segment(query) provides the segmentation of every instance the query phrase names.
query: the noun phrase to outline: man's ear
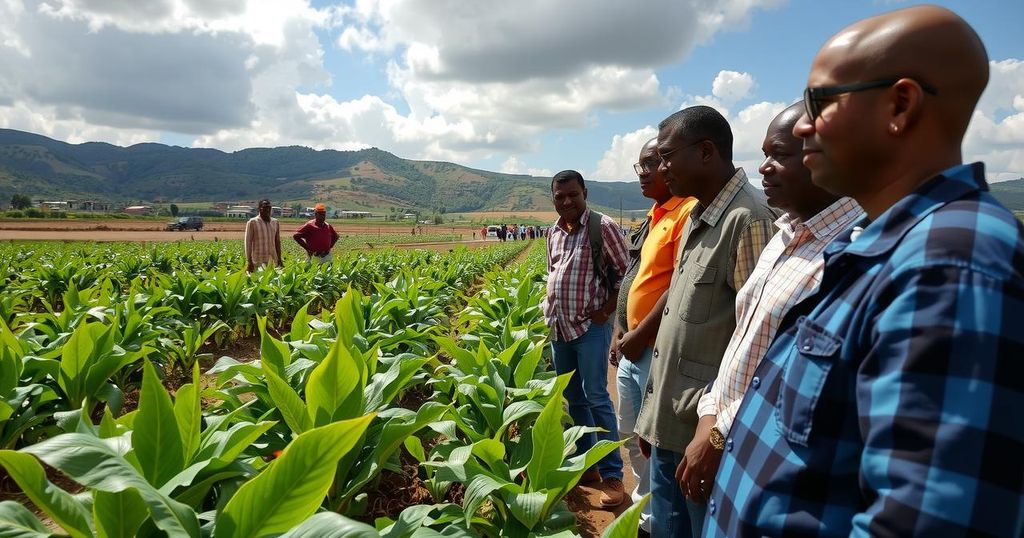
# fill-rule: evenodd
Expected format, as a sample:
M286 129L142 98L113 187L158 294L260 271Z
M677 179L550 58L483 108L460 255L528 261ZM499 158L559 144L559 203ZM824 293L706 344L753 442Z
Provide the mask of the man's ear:
M587 188L583 187L582 192L584 200L588 199L587 198L588 192Z
M905 78L898 81L893 85L888 93L890 100L889 106L890 112L888 130L890 135L897 136L906 131L908 127L917 122L923 110L925 96L924 91L918 82L912 79Z

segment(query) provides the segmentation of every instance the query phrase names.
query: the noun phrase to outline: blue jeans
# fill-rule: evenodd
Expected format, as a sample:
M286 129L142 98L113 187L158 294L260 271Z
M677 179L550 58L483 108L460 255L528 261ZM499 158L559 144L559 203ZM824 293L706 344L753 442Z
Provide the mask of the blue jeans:
M682 459L682 454L652 446L651 459L651 491L652 495L650 503L652 510L651 529L665 530L657 535L675 538L700 538L706 512L706 505L694 503L686 499L675 477L675 472Z
M653 348L647 347L640 357L630 360L621 357L616 375L616 383L618 398L618 424L620 437L628 440L625 445L637 486L631 494L633 502L637 502L650 491L650 462L641 454L635 434L635 425L642 405L651 366ZM650 532L651 503L647 503L641 514L641 528Z
M589 329L577 339L566 342L552 341L555 369L559 375L575 370L564 393L569 405L569 413L576 425L602 428L607 431L596 435L592 433L583 436L576 444L577 454L583 454L595 444L597 439L615 441L619 439L615 413L607 387L608 352L611 336L611 325L592 323ZM598 462L597 467L603 478L616 478L621 480L623 476L623 463L619 451L615 450Z

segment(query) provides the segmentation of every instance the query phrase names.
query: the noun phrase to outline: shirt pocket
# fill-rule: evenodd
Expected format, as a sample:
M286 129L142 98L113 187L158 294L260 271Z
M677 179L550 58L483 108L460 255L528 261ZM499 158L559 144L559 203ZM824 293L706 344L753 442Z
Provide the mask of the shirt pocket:
M682 321L693 324L699 324L707 322L714 297L714 286L717 275L717 268L713 266L704 266L695 263L680 297L679 316Z
M797 321L796 345L797 354L791 356L783 368L782 381L776 407L778 424L782 434L790 442L806 446L813 430L815 409L834 363L843 340L805 317L800 317Z

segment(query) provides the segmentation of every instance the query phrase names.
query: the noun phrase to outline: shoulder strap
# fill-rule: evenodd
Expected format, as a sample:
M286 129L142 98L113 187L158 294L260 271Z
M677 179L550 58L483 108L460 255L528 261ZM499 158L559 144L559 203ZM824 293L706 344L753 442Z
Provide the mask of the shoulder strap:
M602 285L607 288L605 265L603 257L603 243L602 220L604 215L591 209L588 224L588 237L591 249L595 274Z

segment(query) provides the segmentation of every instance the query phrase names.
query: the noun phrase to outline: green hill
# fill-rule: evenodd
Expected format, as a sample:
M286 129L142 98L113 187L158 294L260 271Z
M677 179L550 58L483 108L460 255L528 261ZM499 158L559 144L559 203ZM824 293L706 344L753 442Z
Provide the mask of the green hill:
M35 134L0 128L0 202L6 202L15 193L27 194L34 199L92 198L115 202L148 201L194 202L252 200L267 196L276 202L328 201L332 206L356 209L375 209L395 207L431 209L443 206L447 212L550 210L550 179L483 171L445 162L407 160L375 148L356 151L315 150L303 147L254 148L228 153L212 149L188 148L152 143L121 147L105 143L68 144ZM589 198L594 205L632 210L650 207L635 182L588 182Z
M996 198L1008 208L1015 211L1024 211L1024 178L1020 179L1000 182L990 184L990 190L995 198Z

